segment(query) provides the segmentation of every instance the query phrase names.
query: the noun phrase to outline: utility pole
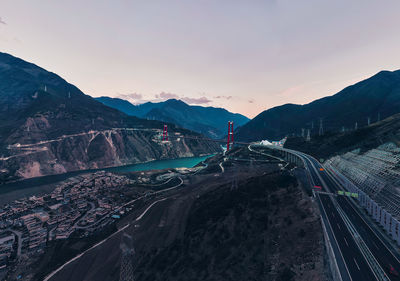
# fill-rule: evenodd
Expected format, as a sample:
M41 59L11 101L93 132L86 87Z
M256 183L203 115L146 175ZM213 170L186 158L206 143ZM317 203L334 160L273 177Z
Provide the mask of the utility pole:
M356 121L355 126L355 130L359 129L358 128L358 123Z
M323 122L321 117L320 119L319 134L319 136L322 136L323 134Z
M311 127L312 131L314 128L314 122L312 120Z
M302 131L301 135L303 139L305 136L305 129L304 128L301 129Z
M369 118L368 116L367 121L368 126L370 126L370 116Z
M308 129L307 134L307 136L306 141L309 142L311 140L310 135L310 129Z

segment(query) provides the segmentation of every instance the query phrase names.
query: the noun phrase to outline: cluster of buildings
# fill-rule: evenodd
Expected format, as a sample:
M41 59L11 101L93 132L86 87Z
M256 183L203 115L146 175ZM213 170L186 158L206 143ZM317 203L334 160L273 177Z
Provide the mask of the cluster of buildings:
M15 241L15 236L13 235L9 232L3 232L0 236L0 269L2 269L6 267L7 262L10 258L13 250L13 246Z
M4 206L0 210L0 272L6 270L12 265L22 261L34 262L35 258L44 252L50 241L69 238L71 235L88 236L92 233L113 222L125 210L121 207L128 201L142 194L132 192L131 186L136 182L127 177L101 171L96 173L81 175L59 184L51 193L17 200Z

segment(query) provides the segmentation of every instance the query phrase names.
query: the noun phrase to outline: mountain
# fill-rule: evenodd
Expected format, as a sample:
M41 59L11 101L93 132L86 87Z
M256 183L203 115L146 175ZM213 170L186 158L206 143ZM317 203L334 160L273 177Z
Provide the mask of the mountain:
M4 181L66 172L75 170L107 167L159 159L173 158L203 154L219 151L219 146L214 143L201 140L178 138L168 143L161 142L160 137L163 124L157 121L140 119L123 113L107 106L84 94L80 90L57 75L35 65L5 53L0 54L0 182ZM185 135L198 137L199 134L186 130L176 128L173 124L169 124L170 131L181 137Z
M227 121L233 121L236 127L241 126L248 122L248 118L240 114L232 113L222 108L195 106L191 106L180 100L172 99L163 102L155 103L149 102L138 105L134 105L125 100L116 98L104 97L100 97L95 99L106 105L119 110L129 115L147 119L173 123L183 128L198 132L212 138L223 138L227 133Z
M327 159L333 156L357 150L361 153L374 149L384 144L393 143L396 147L400 146L400 113L391 116L379 122L374 123L368 126L353 131L333 133L328 133L322 136L313 136L309 142L300 137L289 137L285 144L285 148L301 151L311 155L319 159Z
M303 127L306 133L309 128L311 135L319 134L320 121L324 131L336 131L354 129L356 121L358 127L366 126L369 118L371 123L375 122L394 114L400 112L400 70L395 71L382 71L371 77L346 88L335 95L319 99L305 105L287 104L264 111L238 130L235 136L237 140L250 141L265 139L273 140L282 138L288 135L301 135Z

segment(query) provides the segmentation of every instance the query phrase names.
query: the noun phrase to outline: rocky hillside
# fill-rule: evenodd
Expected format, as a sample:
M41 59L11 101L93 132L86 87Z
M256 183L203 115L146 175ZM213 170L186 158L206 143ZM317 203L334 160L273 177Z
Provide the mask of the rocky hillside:
M342 154L357 149L362 153L386 143L393 143L397 146L400 146L400 114L396 114L390 117L366 127L351 131L342 133L329 133L322 136L311 138L311 142L307 142L304 138L298 137L290 138L286 141L285 146L287 148L299 150L324 160L332 156Z
M222 108L195 106L191 106L180 100L172 99L163 102L155 103L149 102L142 104L134 105L125 100L115 98L101 97L95 99L106 105L117 109L129 115L152 120L158 120L173 123L183 128L189 129L193 131L198 132L212 138L223 138L227 133L227 121L233 121L236 127L246 124L249 120L248 118L240 114L230 112Z
M237 140L249 141L266 139L273 140L278 140L288 135L301 135L302 129L309 130L312 136L318 134L320 121L322 120L324 131L337 132L339 131L353 129L357 121L358 128L366 126L370 117L370 124L400 112L400 70L392 72L388 71L382 71L367 79L346 88L335 95L316 100L308 104L302 105L288 104L272 108L263 112L238 130L236 137Z
M250 179L245 182L240 182L237 189L231 189L231 184L226 185L204 195L195 201L189 213L187 224L182 239L176 240L169 246L150 253L141 260L137 267L137 280L278 280L282 281L299 280L322 280L322 244L309 242L321 239L319 219L310 212L310 202L306 199L301 199L302 195L296 187L295 181L292 177L276 175Z
M169 143L160 142L160 135L163 124L156 121L140 119L123 113L117 110L106 106L83 93L77 88L60 77L37 66L5 53L0 53L0 120L0 182L18 179L65 172L78 169L99 168L164 158L171 158L219 152L219 146L211 142L182 139L183 136L200 136L190 131L176 128L173 124L169 124L169 134L177 134Z

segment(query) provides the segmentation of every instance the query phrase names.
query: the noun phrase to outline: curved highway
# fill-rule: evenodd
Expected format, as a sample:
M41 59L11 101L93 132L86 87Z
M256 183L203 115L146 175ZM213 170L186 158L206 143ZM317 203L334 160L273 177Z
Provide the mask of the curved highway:
M393 250L380 239L380 234L375 232L364 219L358 208L355 204L352 199L344 196L336 196L334 200L331 195L324 194L317 195L325 209L329 220L350 274L353 280L390 280L395 281L400 279L395 272L400 272L400 262L397 257L393 254ZM321 186L321 191L331 192L336 194L338 190L344 190L333 177L335 176L327 172L324 168L317 160L310 156L302 153L295 153L299 156L302 157L306 164L314 185ZM378 278L371 269L364 255L356 244L352 235L347 228L338 212L337 208L341 208L348 218L366 245L380 267L386 273Z

